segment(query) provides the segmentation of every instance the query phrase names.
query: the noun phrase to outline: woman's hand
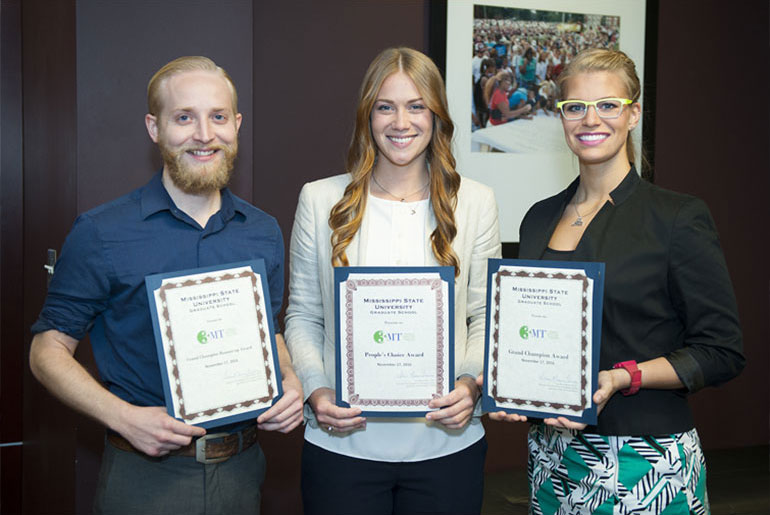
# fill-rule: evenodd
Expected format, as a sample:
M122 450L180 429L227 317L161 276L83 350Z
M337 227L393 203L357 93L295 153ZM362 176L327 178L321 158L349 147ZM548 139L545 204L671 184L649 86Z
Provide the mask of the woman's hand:
M522 415L514 414L510 414L503 411L497 412L491 412L487 414L491 420L509 422L527 422L527 417ZM483 388L483 374L480 374L476 379L476 383L479 389Z
M630 375L625 369L613 369L600 371L598 377L598 390L594 393L593 400L597 407L597 415L601 412L609 399L617 392L626 388L630 387Z
M343 433L366 427L366 419L360 416L361 412L361 408L344 408L335 405L335 391L329 388L322 387L315 390L307 400L313 410L320 427L331 432L339 432Z
M455 384L455 389L445 396L433 399L429 403L429 407L433 409L438 408L442 408L437 411L428 413L425 418L430 421L437 421L449 428L454 429L459 429L463 427L468 423L472 416L475 404L480 394L480 390L473 379L464 376L458 379Z
M284 433L288 433L303 422L303 393L301 383L293 370L287 370L285 367L282 371L282 384L284 393L280 400L269 409L261 414L257 420L259 429L267 431L278 431Z
M601 413L607 402L615 393L630 386L630 376L624 369L613 369L600 371L598 375L598 388L593 396L593 401L597 406L597 416ZM574 422L562 417L544 419L544 423L550 426L559 427L576 430L581 430L585 428L587 424Z
M488 415L491 420L509 422L527 422L527 417L523 415L520 415L512 413L508 413L503 411L497 412L489 412Z

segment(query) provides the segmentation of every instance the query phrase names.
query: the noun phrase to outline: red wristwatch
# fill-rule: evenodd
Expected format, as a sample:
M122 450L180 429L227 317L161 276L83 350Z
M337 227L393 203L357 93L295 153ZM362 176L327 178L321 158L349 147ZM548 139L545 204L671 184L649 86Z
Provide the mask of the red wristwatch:
M642 375L641 370L637 367L637 362L632 360L620 362L613 365L613 369L623 368L631 375L631 383L630 387L620 391L625 396L636 394L640 389L642 381Z

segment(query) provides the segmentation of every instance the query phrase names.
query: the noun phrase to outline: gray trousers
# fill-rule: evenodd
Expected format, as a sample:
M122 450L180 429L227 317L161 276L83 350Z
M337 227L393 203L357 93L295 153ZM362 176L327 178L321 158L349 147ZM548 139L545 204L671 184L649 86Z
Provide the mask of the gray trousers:
M247 450L221 463L206 465L200 464L192 457L170 456L155 458L120 450L106 441L94 505L94 514L99 515L182 515L258 515L260 511L261 488L265 475L266 461L258 442Z

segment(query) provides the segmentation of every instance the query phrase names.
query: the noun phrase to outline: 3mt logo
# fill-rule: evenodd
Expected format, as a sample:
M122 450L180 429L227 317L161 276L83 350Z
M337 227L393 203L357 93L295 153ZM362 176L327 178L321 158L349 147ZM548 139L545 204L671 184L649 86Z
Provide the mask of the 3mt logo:
M202 344L206 344L212 341L218 340L223 338L225 333L224 329L217 329L209 331L202 330L197 333L196 338L198 342Z
M556 331L543 329L539 328L530 328L526 325L522 325L519 330L519 334L522 339L527 340L531 338L534 339L544 339L547 337L551 339L558 338L558 334Z
M404 341L414 341L414 333L395 332L391 332L380 330L374 332L372 337L374 342L379 344L386 343L392 343Z

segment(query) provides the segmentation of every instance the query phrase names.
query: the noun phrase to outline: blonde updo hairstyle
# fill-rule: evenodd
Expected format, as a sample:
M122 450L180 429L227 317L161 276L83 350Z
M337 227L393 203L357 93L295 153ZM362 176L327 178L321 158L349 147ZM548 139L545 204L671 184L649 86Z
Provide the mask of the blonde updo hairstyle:
M378 151L372 135L370 121L372 111L383 82L394 73L403 72L413 81L425 105L433 113L433 134L426 153L430 177L430 201L437 225L430 237L433 253L441 266L455 266L455 275L459 274L459 261L450 244L457 234L454 215L457 195L461 180L455 168L456 163L451 151L451 144L454 126L449 115L444 83L436 66L427 56L411 48L401 47L386 49L375 57L366 72L359 94L354 129L346 160L346 170L351 176L351 180L339 202L332 208L329 219L329 225L331 229L332 266L349 266L345 250L360 229L366 205L369 180L376 162Z
M626 89L628 96L634 103L638 102L641 92L641 84L633 62L623 51L600 48L590 48L582 51L568 64L556 80L562 100L566 100L567 96L565 87L568 80L578 74L604 71L613 73L620 78ZM630 130L626 140L626 150L629 163L635 163L636 154Z

